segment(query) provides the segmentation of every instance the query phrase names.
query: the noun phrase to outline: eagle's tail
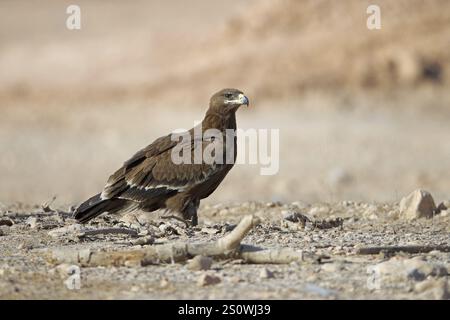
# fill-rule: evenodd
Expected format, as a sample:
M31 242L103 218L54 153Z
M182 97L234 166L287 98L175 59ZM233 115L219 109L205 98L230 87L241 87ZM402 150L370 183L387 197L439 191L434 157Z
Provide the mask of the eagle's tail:
M122 210L126 207L126 200L120 199L101 199L100 194L97 194L84 202L74 211L73 216L79 223L85 223L94 218L105 212L111 213L115 213Z

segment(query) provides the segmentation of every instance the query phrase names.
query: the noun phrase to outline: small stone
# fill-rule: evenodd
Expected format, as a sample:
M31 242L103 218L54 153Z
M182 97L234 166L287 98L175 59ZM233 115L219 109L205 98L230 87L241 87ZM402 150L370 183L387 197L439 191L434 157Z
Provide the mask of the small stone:
M197 256L196 256L188 262L187 267L187 269L194 271L204 270L208 270L212 267L213 259L209 257L199 255Z
M129 242L133 245L143 246L146 245L150 245L154 243L155 239L152 235L147 235L134 240L132 240Z
M220 232L221 231L214 228L207 227L203 227L200 231L203 233L212 235L216 234Z
M306 223L306 222L310 222L310 218L303 214L299 212L290 210L283 210L281 213L284 220L292 222L298 222L303 225L307 224Z
M29 217L26 221L26 225L28 225L31 229L35 229L37 226L37 221L38 221L36 217Z
M4 219L0 219L0 226L7 226L9 227L13 225L14 224L13 220L9 219L10 218L6 218Z
M266 268L263 268L260 273L259 277L262 279L267 279L274 278L274 276L273 272Z
M169 288L171 285L170 281L165 277L161 279L160 284L159 284L161 289Z
M197 282L198 285L200 286L204 286L215 285L221 282L221 278L217 276L209 274L202 274L199 278Z
M445 210L444 210L440 212L440 216L443 217L445 217L449 215L450 211L449 209Z
M75 268L79 268L78 266L64 263L57 265L56 267L50 270L52 274L54 273L58 274L61 278L65 279L66 278L73 273Z
M441 202L437 207L435 211L437 215L438 214L441 213L441 212L446 210L450 207L446 206L447 205L443 202Z
M403 218L410 220L424 217L429 218L433 217L436 208L434 200L430 193L426 191L418 189L402 199L400 203L400 213Z

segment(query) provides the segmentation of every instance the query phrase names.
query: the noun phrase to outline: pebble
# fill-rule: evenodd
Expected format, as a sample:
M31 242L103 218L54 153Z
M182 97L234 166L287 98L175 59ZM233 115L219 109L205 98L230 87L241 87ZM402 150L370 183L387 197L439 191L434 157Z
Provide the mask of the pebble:
M259 277L261 278L259 279L267 279L274 278L274 273L268 269L267 268L263 268L260 273Z
M9 227L13 225L14 224L13 220L9 219L10 218L6 218L4 219L0 219L0 226L7 226Z
M441 202L437 207L435 211L436 213L437 214L438 214L443 211L447 210L449 207L443 202Z
M79 267L74 265L63 263L56 266L56 267L51 270L55 272L56 272L60 277L64 279L68 277L69 275L73 274L74 270Z
M202 274L198 279L197 283L199 287L200 286L204 286L215 285L221 282L222 281L220 277L218 276L213 275L209 274Z
M35 229L37 226L38 219L35 217L29 217L26 221L26 225L28 225L31 229Z
M171 287L171 282L165 277L163 278L162 278L159 285L161 289L163 289Z
M419 218L429 218L433 217L436 207L434 200L430 193L424 190L419 189L414 191L407 196L401 199L400 204L400 216L408 220Z
M208 270L212 267L213 259L209 257L199 255L197 256L196 256L188 262L187 267L187 269L194 271L204 270Z

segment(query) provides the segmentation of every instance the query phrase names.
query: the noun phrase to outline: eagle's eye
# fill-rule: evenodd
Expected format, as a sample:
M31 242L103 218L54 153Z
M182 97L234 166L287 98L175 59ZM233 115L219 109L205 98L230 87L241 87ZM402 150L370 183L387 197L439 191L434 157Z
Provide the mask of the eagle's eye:
M233 97L233 94L231 93L226 93L225 96L228 100L229 99Z

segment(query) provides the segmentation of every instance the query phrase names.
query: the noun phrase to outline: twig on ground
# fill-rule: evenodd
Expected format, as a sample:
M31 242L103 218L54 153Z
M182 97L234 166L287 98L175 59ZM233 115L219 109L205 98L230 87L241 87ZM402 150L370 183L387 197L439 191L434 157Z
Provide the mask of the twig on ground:
M42 210L45 212L51 212L56 211L50 208L50 207L56 199L56 195L54 195L51 200L48 201L41 205Z
M413 254L418 253L427 253L433 251L450 252L450 246L444 245L428 245L423 246L417 245L413 245L411 246L384 246L364 247L358 248L356 251L357 254L363 255L378 254L382 252L387 254L391 254L395 253L402 252Z
M79 238L83 238L102 234L125 234L129 235L133 237L137 237L138 236L138 232L136 230L127 228L105 228L101 229L84 230L77 235Z

